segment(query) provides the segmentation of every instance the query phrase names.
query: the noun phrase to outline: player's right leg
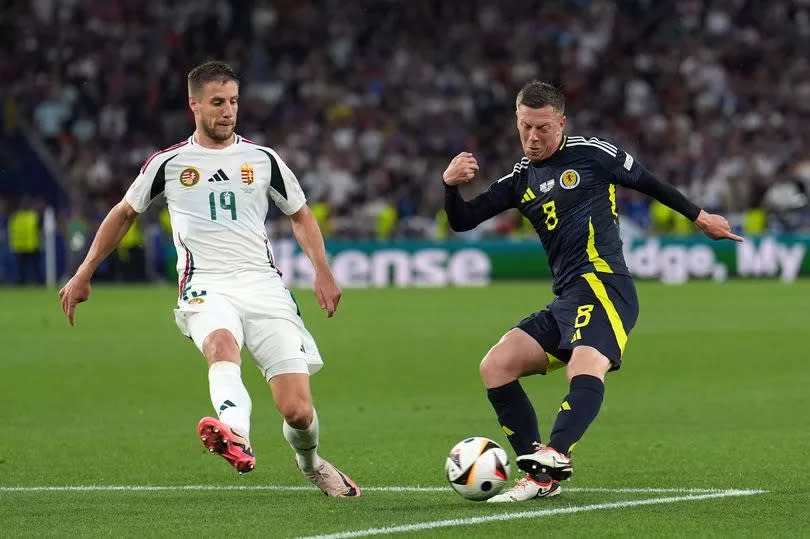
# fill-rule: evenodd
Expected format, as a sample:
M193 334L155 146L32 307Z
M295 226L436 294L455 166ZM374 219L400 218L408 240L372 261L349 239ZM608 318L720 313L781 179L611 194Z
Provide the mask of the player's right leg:
M189 305L182 304L175 314L179 328L194 341L205 357L209 367L208 375L210 397L217 417L203 417L198 424L198 433L202 442L210 451L220 455L242 474L254 469L256 461L249 442L251 401L241 377L240 354L243 331L238 313L228 300L218 296L206 294L205 299Z
M490 349L480 364L480 373L487 390L487 395L498 417L501 427L517 455L530 453L541 442L536 414L531 402L518 381L520 377L535 373L544 372L548 365L548 360L543 349L536 340L520 328L514 328L503 336L497 344Z
M533 453L541 443L537 418L531 402L518 381L520 377L532 374L546 372L549 362L545 352L536 339L520 328L513 328L487 353L480 366L480 373L487 389L487 395L496 413L502 428L517 456ZM554 496L560 492L559 484L545 473L528 474L519 479L513 487L489 500L493 502L523 501L539 497Z

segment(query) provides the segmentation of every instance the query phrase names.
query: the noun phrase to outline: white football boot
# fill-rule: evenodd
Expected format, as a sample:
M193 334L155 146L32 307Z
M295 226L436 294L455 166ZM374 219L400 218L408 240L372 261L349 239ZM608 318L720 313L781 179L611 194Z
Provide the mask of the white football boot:
M325 459L321 458L321 464L311 472L303 472L305 476L321 490L326 495L332 497L358 497L362 494L359 488L347 475L343 473Z
M561 492L561 488L558 481L553 480L547 474L541 474L546 481L541 481L532 477L531 475L527 474L525 476L517 480L514 486L487 500L487 502L493 503L512 502L526 501L531 499L555 496Z
M533 453L517 457L516 462L518 467L526 473L533 474L545 473L549 475L554 479L558 481L569 479L573 473L572 462L572 458L563 454L548 446L540 445Z

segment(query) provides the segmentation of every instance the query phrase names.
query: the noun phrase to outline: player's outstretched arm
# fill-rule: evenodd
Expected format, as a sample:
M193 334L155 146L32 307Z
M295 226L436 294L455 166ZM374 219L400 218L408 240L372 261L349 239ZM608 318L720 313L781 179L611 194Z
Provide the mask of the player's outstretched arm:
M637 190L648 195L685 216L689 219L709 237L713 239L730 239L740 242L744 241L742 237L732 233L727 220L722 216L708 213L698 207L673 186L666 182L660 180L646 170L642 168L636 181L630 182L622 182L622 184Z
M71 326L74 324L74 312L77 304L90 298L90 281L96 269L107 256L115 249L132 225L138 214L127 201L121 200L108 214L102 222L86 256L76 273L59 292L59 296L62 308Z
M316 220L308 206L304 204L302 208L289 216L292 223L292 229L298 243L312 263L315 270L315 276L313 288L321 309L326 310L329 317L332 317L336 310L341 297L342 293L334 278L326 257L323 237Z

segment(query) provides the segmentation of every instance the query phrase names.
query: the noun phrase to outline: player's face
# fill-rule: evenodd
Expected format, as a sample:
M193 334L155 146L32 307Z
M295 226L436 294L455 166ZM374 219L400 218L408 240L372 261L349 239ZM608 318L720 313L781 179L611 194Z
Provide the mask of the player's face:
M562 139L563 130L567 119L550 105L539 108L532 108L521 104L516 111L517 125L524 153L530 160L540 160L548 158L558 149Z
M203 85L198 96L190 95L189 100L190 106L195 116L196 127L211 139L217 142L224 142L229 140L232 136L235 128L238 108L238 85L235 81L231 80L226 82L212 81Z

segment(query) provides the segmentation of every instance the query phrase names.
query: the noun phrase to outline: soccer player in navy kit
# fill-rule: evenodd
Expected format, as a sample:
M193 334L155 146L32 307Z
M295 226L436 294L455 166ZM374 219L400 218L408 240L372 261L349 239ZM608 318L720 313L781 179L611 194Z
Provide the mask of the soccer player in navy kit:
M512 502L559 494L559 481L569 478L572 472L571 450L597 415L603 399L605 373L620 369L623 350L639 313L637 294L623 257L615 195L616 184L643 192L688 217L710 238L743 240L731 232L726 218L702 211L672 186L657 179L629 154L601 139L565 135L565 101L562 92L548 83L532 81L519 92L516 102L517 126L525 157L507 174L492 184L487 191L467 202L460 195L456 186L471 180L479 168L473 155L464 151L453 159L443 174L445 189L445 207L452 230L467 231L505 210L516 207L532 223L548 256L556 298L544 309L523 319L494 345L482 360L479 370L500 423L518 457L517 464L526 474L510 489L492 498L489 502ZM519 377L546 372L565 365L570 388L563 399L548 444L542 445L535 410L518 381Z

